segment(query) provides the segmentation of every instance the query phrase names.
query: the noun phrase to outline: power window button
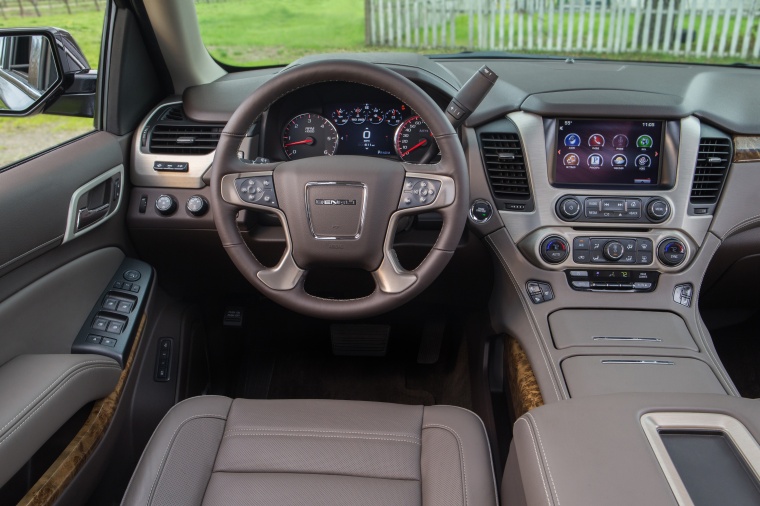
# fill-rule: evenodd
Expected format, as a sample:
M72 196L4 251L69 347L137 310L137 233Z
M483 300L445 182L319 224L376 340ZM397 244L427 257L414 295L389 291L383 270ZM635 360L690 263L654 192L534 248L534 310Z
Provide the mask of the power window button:
M96 318L92 324L92 328L96 330L106 330L108 326L109 322L109 321L103 318Z

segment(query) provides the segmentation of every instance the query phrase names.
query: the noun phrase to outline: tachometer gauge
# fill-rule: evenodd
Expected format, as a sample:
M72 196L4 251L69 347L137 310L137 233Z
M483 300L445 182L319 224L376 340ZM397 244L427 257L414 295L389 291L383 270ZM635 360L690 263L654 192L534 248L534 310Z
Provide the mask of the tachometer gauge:
M349 120L349 113L346 109L340 108L332 112L332 120L336 125L341 126L346 124Z
M350 118L352 123L356 125L363 124L367 120L371 107L367 104L363 106L358 106L354 107L351 111Z
M290 120L284 130L282 145L285 152L290 160L323 155L334 155L338 145L338 136L336 128L329 120L318 114L306 113L297 116Z
M379 108L376 107L371 109L369 116L370 123L375 125L380 124L385 120L385 116L383 111Z
M387 124L392 127L398 126L402 120L402 116L401 112L397 109L391 109L385 112L385 116Z
M404 162L419 163L424 155L435 141L432 133L426 123L417 115L409 118L402 123L398 128L395 135L395 151Z

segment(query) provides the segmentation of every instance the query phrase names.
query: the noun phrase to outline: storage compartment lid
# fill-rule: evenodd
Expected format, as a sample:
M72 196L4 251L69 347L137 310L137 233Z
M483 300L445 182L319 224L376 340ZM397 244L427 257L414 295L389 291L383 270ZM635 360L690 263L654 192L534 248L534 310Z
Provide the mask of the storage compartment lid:
M579 346L610 346L671 348L698 351L696 344L682 319L674 313L649 311L611 310L572 310L558 310L549 316L549 323L554 344L557 349Z
M633 356L574 356L563 360L561 366L571 397L629 392L705 393L726 394L725 390L710 367L700 360L688 358Z

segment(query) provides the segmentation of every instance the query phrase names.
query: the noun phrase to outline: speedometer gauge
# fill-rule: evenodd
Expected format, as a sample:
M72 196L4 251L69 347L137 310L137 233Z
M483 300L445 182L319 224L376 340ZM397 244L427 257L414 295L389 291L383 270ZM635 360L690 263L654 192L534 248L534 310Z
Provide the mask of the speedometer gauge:
M338 145L338 136L336 128L330 121L318 114L306 113L297 116L290 120L284 130L282 147L290 160L323 155L334 155Z
M431 145L435 143L432 133L426 123L417 115L409 118L402 123L398 128L395 135L395 150L399 157L405 162L418 163L427 152Z

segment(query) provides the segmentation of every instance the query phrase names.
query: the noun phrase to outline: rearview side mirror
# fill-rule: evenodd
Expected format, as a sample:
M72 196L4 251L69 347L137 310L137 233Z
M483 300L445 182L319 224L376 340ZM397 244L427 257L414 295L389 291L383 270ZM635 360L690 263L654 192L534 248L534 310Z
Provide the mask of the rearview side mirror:
M93 117L97 72L92 70L77 44L68 32L54 28L37 28L33 29L0 29L0 116L26 116L46 111L57 114Z

